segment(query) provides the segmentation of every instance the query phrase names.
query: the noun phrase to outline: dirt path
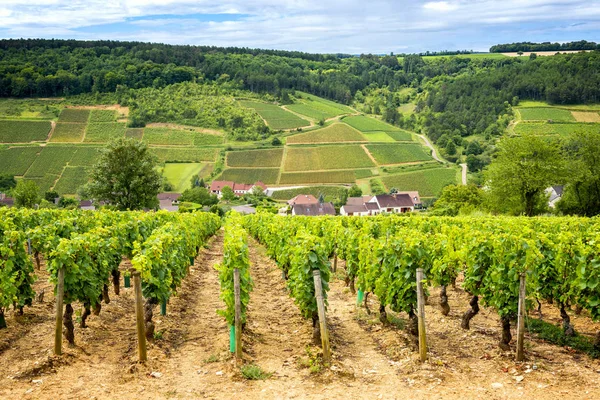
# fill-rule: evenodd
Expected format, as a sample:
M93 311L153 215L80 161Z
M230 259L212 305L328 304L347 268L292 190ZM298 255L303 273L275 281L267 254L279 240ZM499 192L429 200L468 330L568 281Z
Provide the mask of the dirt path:
M445 161L443 161L439 158L435 149L426 136L421 134L418 134L414 133L423 140L425 145L431 149L432 153L432 157L437 161L442 163Z
M467 185L467 176L468 168L467 164L464 163L460 164L460 165L462 169L462 183L463 185Z

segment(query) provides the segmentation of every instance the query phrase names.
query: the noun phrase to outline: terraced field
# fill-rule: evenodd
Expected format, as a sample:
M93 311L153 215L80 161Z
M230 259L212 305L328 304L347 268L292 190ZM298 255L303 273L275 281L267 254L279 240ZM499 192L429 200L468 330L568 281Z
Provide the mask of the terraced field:
M19 176L23 176L34 161L38 154L42 148L36 144L35 146L28 146L4 148L0 148L0 171L5 174Z
M181 145L192 146L215 145L223 143L223 137L216 135L192 131L158 127L148 127L144 129L143 140L144 141L151 145Z
M358 116L353 116L345 117L343 121L356 129L360 131L368 137L370 141L391 141L386 137L388 137L396 141L412 141L413 139L412 134L399 128L380 120L362 115Z
M84 124L88 122L90 114L90 110L84 109L74 109L66 108L61 111L59 118L59 122L67 123L82 123Z
M68 123L58 122L51 136L50 141L53 142L81 142L84 137L86 127L86 123Z
M548 120L564 122L575 122L575 119L571 112L571 111L563 109L551 107L546 108L542 107L538 107L534 108L521 108L518 110L521 116L522 120L529 121L527 120L534 121L538 120L541 121Z
M308 184L349 184L355 182L355 175L353 170L346 170L344 171L310 172L286 173L282 173L279 183L281 185Z
M198 162L207 161L214 162L218 151L218 148L151 148L151 152L155 154L160 162Z
M240 100L239 102L242 106L253 109L266 121L268 126L273 130L296 129L296 128L309 126L310 122L306 121L295 114L284 109L276 105L262 102L245 100Z
M295 189L291 189L274 191L271 197L276 200L288 200L300 194L311 194L318 198L322 193L325 198L325 201L331 201L335 198L340 197L345 190L346 192L346 188L337 186L314 186L312 187L306 187Z
M298 98L294 104L285 106L290 110L315 120L327 119L346 114L351 114L355 111L349 107L302 92L296 91Z
M125 137L126 123L106 122L93 122L95 123L88 123L85 135L84 142L106 143L113 139Z
M239 183L251 184L260 181L266 184L275 184L279 175L279 168L255 168L251 169L243 168L226 168L218 178L218 180L223 180L232 181Z
M58 193L62 195L67 194L76 194L79 188L87 183L89 178L89 169L81 166L75 167L68 166L64 170L61 177L56 183L54 188Z
M227 165L230 167L280 167L282 161L283 149L267 149L263 150L234 151L227 154Z
M581 132L592 132L600 134L600 124L586 123L526 123L522 122L515 125L515 133L520 134L554 135L565 136Z
M346 124L342 123L335 123L324 128L311 131L287 137L286 140L287 144L309 144L324 143L347 142L365 142L366 138L360 132Z
M439 195L444 187L449 184L458 184L457 173L458 169L452 168L438 168L419 171L409 172L401 174L384 176L382 180L388 189L395 188L401 191L419 191L420 197L434 197Z
M287 172L300 171L311 171L333 169L352 169L373 167L374 163L360 145L329 145L331 146L309 147L292 147L288 148L283 170Z
M380 165L396 164L432 160L431 155L426 152L424 147L418 144L401 144L396 143L392 144L370 144L365 146L371 154Z
M89 118L89 124L99 123L103 123L116 122L116 112L113 110L101 110L91 110Z
M0 120L0 143L26 143L34 141L45 141L51 129L51 125L49 121L36 121L14 120Z

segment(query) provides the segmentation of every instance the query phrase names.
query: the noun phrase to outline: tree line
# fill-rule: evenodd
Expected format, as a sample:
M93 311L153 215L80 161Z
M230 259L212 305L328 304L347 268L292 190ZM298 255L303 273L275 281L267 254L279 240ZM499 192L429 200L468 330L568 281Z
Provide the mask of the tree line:
M492 46L489 51L492 53L521 52L552 51L566 51L589 50L595 50L600 49L600 45L594 42L589 42L585 40L575 41L566 43L562 43L554 42L556 43L546 42L541 43L525 42L520 42L505 44L500 44Z

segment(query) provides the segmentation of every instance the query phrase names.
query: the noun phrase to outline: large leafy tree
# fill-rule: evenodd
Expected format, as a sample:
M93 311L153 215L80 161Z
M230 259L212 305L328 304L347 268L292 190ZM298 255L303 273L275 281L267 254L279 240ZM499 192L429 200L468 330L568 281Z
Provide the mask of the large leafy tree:
M218 203L218 197L215 195L210 193L208 189L199 186L184 190L182 194L180 201L190 202L198 204L205 206L210 206Z
M144 143L135 139L121 138L109 143L90 174L91 180L88 186L88 194L94 199L107 201L121 210L131 210L156 207L158 203L157 195L162 185L161 175L156 170L157 162L156 157L150 153L148 146Z
M16 207L33 208L39 201L40 198L39 193L39 189L37 185L34 181L28 180L20 180L17 184L13 191L13 195Z
M435 203L433 209L433 215L445 215L454 216L458 215L461 211L472 211L481 207L483 203L484 197L483 190L474 185L448 185L443 189L439 198Z
M498 155L485 172L486 185L489 189L490 208L495 211L518 215L522 214L530 216L543 212L547 207L547 198L544 190L551 185L562 184L566 176L565 161L558 142L550 138L531 135L523 136L507 137L501 140L498 145Z

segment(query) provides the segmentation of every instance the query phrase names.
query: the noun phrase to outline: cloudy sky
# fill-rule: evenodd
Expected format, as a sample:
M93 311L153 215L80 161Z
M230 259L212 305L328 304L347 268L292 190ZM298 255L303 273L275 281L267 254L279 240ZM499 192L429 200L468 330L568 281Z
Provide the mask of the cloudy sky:
M314 52L371 53L408 52L466 49L485 51L493 44L520 41L559 41L586 40L600 42L600 0L457 0L435 1L402 0L91 0L0 0L0 38L62 38L130 40L182 44L241 46Z

